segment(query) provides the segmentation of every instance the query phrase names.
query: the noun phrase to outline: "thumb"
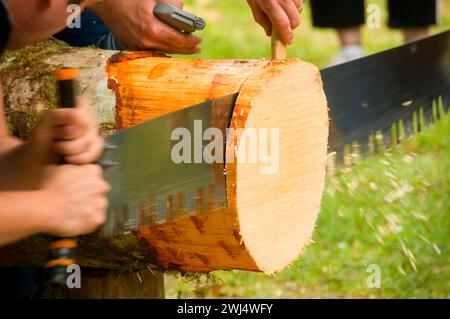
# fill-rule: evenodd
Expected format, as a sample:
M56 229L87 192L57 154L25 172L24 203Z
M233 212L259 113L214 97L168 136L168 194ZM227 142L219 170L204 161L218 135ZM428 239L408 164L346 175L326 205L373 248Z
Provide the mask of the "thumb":
M156 2L161 3L168 3L173 5L177 7L182 9L184 7L184 3L180 0L159 0Z

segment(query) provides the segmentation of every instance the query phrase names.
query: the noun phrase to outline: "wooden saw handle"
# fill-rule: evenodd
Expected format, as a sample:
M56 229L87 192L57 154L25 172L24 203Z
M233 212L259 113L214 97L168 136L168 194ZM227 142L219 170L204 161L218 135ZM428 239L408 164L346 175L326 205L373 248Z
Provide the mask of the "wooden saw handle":
M280 39L278 33L274 30L273 30L271 39L272 55L272 59L285 59L287 54L287 49L286 44L283 43Z

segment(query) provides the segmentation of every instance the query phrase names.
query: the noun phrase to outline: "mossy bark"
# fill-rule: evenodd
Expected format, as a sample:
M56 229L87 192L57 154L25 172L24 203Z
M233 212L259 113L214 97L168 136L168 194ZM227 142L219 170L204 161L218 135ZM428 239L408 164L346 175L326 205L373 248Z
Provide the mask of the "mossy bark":
M78 93L89 98L96 110L97 121L104 135L109 134L115 127L114 109L115 103L114 93L107 88L106 61L117 52L86 48L73 48L55 40L48 40L21 50L8 52L0 59L0 77L4 90L5 110L10 131L16 136L25 139L29 136L41 112L46 109L55 108L57 102L55 81L53 75L55 69L61 67L79 68L81 72L78 81Z

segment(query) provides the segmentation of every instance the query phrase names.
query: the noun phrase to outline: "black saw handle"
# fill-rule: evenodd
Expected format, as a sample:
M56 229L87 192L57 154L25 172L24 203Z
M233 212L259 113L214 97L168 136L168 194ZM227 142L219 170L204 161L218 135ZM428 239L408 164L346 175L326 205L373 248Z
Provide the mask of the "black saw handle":
M75 250L78 244L76 238L59 238L52 242L49 247L50 253L50 260L46 263L45 267L48 273L48 280L50 284L59 285L66 285L67 271L67 267L70 265L75 264ZM62 68L64 69L57 69L55 75L57 82L57 87L59 94L59 108L73 108L76 106L75 95L75 79L77 78L79 71L78 69ZM66 163L62 157L60 164Z

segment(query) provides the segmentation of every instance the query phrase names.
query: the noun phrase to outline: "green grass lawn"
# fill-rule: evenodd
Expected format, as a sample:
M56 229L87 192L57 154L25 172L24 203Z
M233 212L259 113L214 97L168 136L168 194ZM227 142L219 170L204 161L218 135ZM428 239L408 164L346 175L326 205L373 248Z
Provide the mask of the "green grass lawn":
M167 297L311 298L339 297L386 298L450 298L450 116L446 115L439 123L430 126L420 133L404 141L398 146L377 156L359 162L350 172L338 174L328 180L314 237L315 242L306 249L304 255L284 271L272 277L263 274L238 271L217 271L208 276L196 276L166 275ZM244 0L210 1L192 1L187 1L187 8L205 17L209 21L208 29L203 32L203 51L199 56L203 58L258 58L269 57L269 41L260 28L253 23L249 9ZM300 57L321 67L327 66L338 49L334 32L329 30L316 30L311 28L308 9L303 16L303 25L296 33L296 43L289 50L289 57ZM398 31L391 31L385 28L380 30L364 30L364 48L370 53L401 44L401 36ZM432 32L450 28L450 3L441 1L441 25ZM369 265L376 265L380 271L380 288L368 288Z

